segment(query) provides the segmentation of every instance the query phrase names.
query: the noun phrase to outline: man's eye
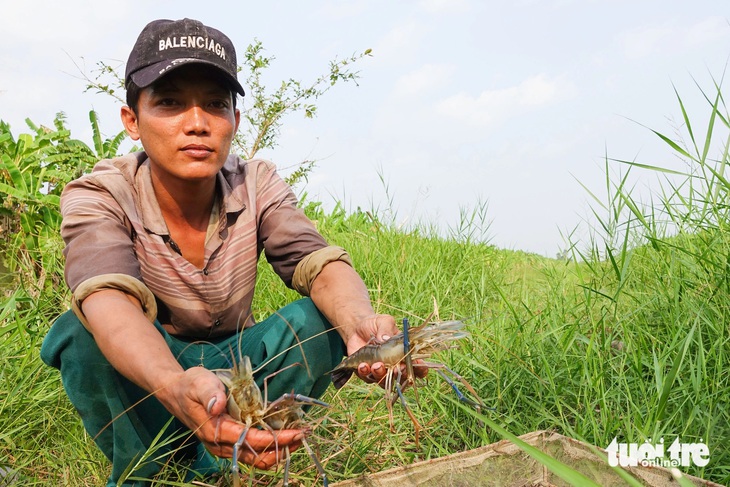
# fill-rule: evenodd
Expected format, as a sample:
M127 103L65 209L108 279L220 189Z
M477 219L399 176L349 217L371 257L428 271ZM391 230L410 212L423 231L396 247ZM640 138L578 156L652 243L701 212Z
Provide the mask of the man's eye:
M171 98L161 98L158 102L159 105L164 106L174 106L176 103L175 99Z
M212 101L210 104L212 108L219 109L227 109L229 105L228 101L222 100L215 100L217 101Z

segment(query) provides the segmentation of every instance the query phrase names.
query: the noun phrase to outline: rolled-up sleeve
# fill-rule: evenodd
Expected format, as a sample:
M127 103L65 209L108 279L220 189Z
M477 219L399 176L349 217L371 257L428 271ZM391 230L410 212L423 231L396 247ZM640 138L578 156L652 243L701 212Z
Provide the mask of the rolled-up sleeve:
M304 296L309 296L313 282L327 264L336 261L341 261L346 263L352 267L352 262L350 257L346 251L342 248L337 246L329 246L313 252L299 262L295 270L292 283L292 287Z
M150 290L140 281L125 274L105 274L94 277L88 279L79 284L73 293L71 303L71 307L74 313L85 327L89 329L88 323L82 309L83 300L95 292L104 289L112 289L121 291L136 298L140 302L144 314L152 323L155 319L157 314L157 304L154 296Z

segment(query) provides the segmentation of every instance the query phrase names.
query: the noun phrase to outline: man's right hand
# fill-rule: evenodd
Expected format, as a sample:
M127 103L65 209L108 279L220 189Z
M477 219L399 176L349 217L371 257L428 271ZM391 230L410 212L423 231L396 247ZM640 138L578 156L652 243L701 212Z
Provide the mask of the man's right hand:
M246 426L227 414L225 387L214 373L202 367L194 367L181 373L179 378L155 394L165 407L194 433L210 452L219 457L232 458L233 448ZM239 460L261 469L270 469L283 460L283 451L285 446L289 447L290 452L296 450L301 444L305 431L296 429L278 430L273 433L264 429L259 429L253 424L246 435L245 442L239 449Z

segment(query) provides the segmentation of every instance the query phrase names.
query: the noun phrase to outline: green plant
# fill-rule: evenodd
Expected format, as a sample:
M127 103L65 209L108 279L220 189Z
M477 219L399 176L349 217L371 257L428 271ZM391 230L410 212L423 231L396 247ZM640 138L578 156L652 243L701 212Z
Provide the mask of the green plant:
M714 82L713 91L699 90L710 111L701 129L688 112L681 96L675 91L683 122L673 137L650 129L684 165L685 171L633 161L606 158L606 185L608 197L606 204L591 193L598 206L593 212L598 225L589 250L583 251L574 243L574 255L586 263L580 267L587 303L592 303L594 320L605 340L621 345L617 355L626 357L610 369L602 368L620 387L606 385L606 393L622 394L627 413L623 421L614 421L616 431L632 441L674 435L706 440L715 456L708 467L693 469L697 474L714 478L725 484L730 478L726 449L718 447L728 439L728 416L719 398L730 394L730 384L724 373L729 364L730 342L727 332L730 284L730 237L729 231L730 184L725 173L729 161L730 124L720 82ZM631 171L649 171L660 178L660 186L648 203L639 200L627 184ZM629 169L615 179L609 177L609 165L616 164Z
M47 288L55 289L63 282L59 271L62 245L59 234L61 218L59 205L61 192L67 182L78 177L91 168L98 158L116 157L119 145L124 138L123 132L111 139L103 140L100 132L96 112L90 111L89 116L93 132L94 151L82 142L71 138L70 133L66 128L63 114L59 112L54 121L54 128L34 125L30 120L25 120L32 133L22 133L15 139L6 123L0 121L0 187L2 230L0 235L8 269L16 276L15 285L29 287L34 295Z
M314 100L323 95L339 82L356 82L359 73L350 70L350 65L372 54L370 49L342 60L334 60L330 62L328 71L309 84L293 79L282 81L276 90L268 92L263 82L265 71L274 60L274 56L265 57L262 43L257 40L245 49L243 68L248 72L246 83L252 103L243 113L243 122L234 144L245 158L253 158L262 149L275 148L284 116L288 114L303 111L306 118L313 118L317 110Z

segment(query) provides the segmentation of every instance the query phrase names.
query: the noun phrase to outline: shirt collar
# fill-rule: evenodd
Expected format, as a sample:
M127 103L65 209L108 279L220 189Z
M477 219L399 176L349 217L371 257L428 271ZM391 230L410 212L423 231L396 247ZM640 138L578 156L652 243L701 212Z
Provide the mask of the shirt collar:
M169 231L162 215L154 190L151 178L150 161L148 156L138 167L135 177L135 184L139 197L139 206L138 210L141 216L144 227L151 232L160 235L169 235ZM216 175L218 191L222 194L223 203L220 207L220 217L224 223L229 218L222 218L228 214L236 214L245 210L246 206L233 191L229 183L220 170ZM229 155L226 165L230 163L234 155Z

